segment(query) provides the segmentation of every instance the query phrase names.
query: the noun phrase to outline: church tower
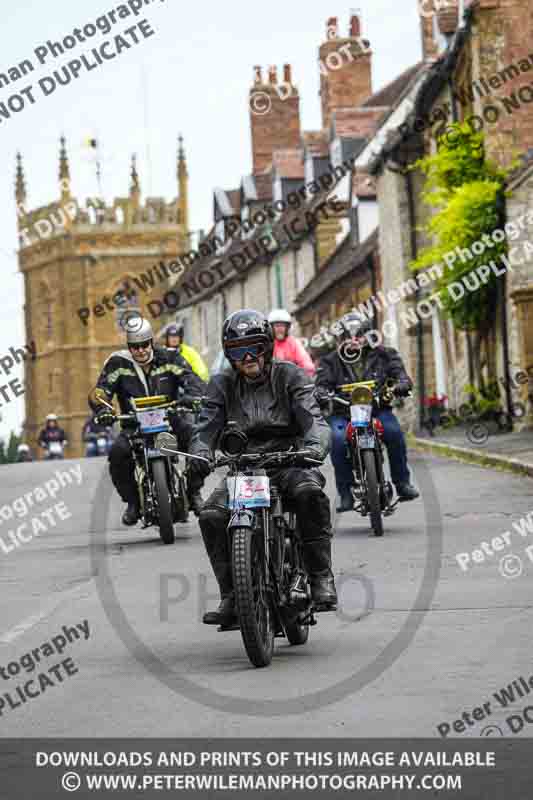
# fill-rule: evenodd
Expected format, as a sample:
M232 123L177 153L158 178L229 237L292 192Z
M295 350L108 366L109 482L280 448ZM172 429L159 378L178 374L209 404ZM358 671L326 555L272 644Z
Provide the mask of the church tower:
M71 191L71 177L66 141L60 137L58 200L31 211L27 211L27 188L21 154L17 154L15 189L17 208L19 244L19 269L24 276L26 342L35 342L36 358L25 362L25 439L37 453L37 437L48 413L56 413L69 441L67 457L79 457L85 453L80 434L88 416L87 395L94 386L106 358L114 350L124 346L125 336L120 323L125 313L134 309L149 316L147 305L168 291L173 261L188 251L188 177L183 143L181 139L178 156L178 196L169 202L160 196L141 201L141 181L137 169L136 156L132 157L129 196L116 198L109 206L100 198L88 198L82 208Z

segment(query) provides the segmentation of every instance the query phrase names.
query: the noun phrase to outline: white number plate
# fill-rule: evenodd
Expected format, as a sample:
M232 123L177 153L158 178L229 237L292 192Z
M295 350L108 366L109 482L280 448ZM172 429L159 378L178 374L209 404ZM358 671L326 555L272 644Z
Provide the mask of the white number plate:
M241 475L231 478L227 478L228 502L228 507L234 510L238 508L257 508L270 506L270 486L268 476L261 475L257 476L245 476Z
M375 439L373 435L366 435L362 434L364 435L359 435L358 440L359 447L363 449L373 449L375 445Z
M357 427L362 426L367 426L370 422L372 414L372 404L356 404L350 406L351 414L351 421L352 425Z
M141 433L152 433L168 431L169 430L169 426L166 420L166 409L153 409L151 410L137 411L137 419L140 424Z

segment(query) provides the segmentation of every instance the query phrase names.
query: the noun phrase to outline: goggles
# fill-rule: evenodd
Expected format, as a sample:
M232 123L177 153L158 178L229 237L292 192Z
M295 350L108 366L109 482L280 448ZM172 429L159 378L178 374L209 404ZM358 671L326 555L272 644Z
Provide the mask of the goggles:
M152 341L150 340L146 340L148 341L133 343L129 343L129 349L132 350L148 349L151 345Z
M226 345L225 352L226 356L230 361L237 362L243 361L246 355L248 354L255 359L265 354L266 350L265 344L261 342L257 343L252 343L245 345Z

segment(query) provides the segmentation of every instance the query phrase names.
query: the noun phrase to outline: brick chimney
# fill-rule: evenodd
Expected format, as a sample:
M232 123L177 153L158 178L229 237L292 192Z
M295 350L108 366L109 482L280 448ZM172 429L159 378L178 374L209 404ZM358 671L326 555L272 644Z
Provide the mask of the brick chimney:
M320 88L323 128L329 127L333 111L342 108L352 108L360 105L372 94L371 61L372 54L368 40L361 38L361 20L358 14L352 14L347 37L339 36L338 18L334 17L328 18L326 34L328 40L322 44L319 50Z
M300 147L301 135L299 104L300 100L298 91L292 82L291 65L284 65L283 81L278 81L277 67L270 67L264 81L261 66L255 67L255 80L250 92L250 107L253 167L253 173L258 174L265 171L271 165L273 152L278 149L292 149Z
M426 2L419 3L419 10L423 60L428 61L436 59L439 54L438 44L435 40L435 28L436 24L435 13L435 4L434 0L426 0Z
M447 0L446 5L442 6L437 12L438 25L441 33L448 38L454 34L458 26L459 20L459 0Z

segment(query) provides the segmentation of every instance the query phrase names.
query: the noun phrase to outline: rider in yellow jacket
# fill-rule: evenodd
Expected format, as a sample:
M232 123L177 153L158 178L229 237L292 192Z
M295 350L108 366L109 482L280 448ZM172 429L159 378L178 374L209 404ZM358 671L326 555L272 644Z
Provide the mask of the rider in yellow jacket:
M183 323L169 325L166 331L166 345L168 349L175 350L177 354L187 361L193 372L202 380L207 382L209 378L209 372L205 363L198 352L190 346L183 343L184 333L184 328Z

